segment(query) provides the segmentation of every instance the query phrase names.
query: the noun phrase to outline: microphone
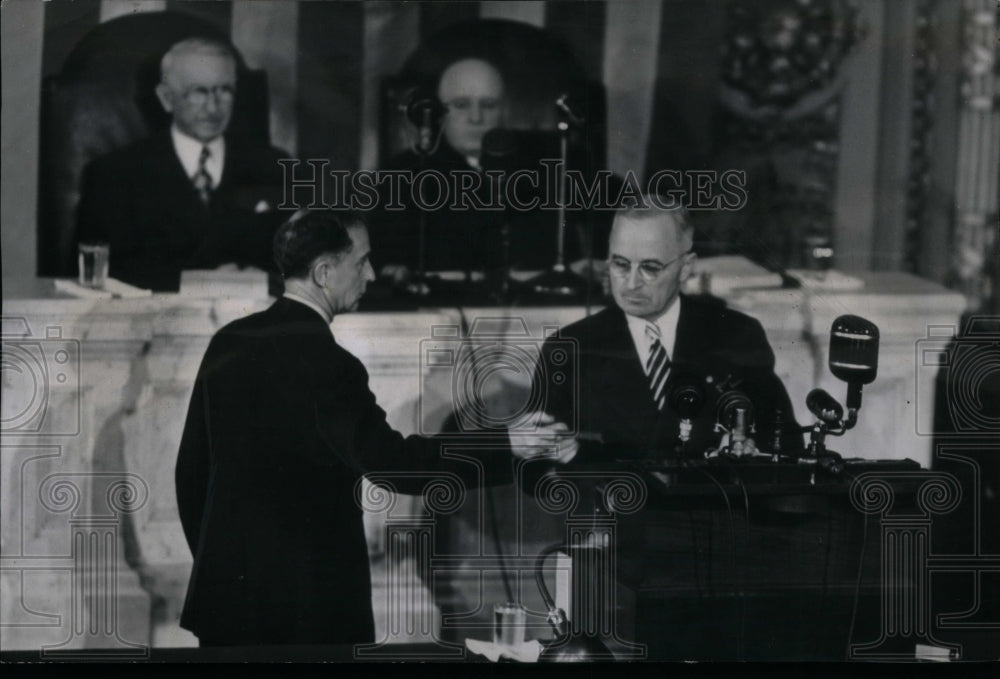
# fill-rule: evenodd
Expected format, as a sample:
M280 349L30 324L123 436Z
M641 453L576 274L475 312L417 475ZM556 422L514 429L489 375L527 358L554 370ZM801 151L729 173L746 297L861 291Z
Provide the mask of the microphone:
M705 402L705 392L701 381L694 377L685 376L675 379L668 392L667 401L671 409L684 419L692 419L698 415Z
M843 416L843 408L828 392L822 389L814 389L807 394L806 403L809 410L818 418L827 424L834 424L840 421Z
M730 447L733 454L737 456L743 455L747 432L753 432L753 406L748 396L742 392L735 390L730 390L723 393L717 402L716 417L718 425L730 433Z
M832 374L848 384L846 404L849 411L857 412L861 406L863 385L872 383L876 379L877 373L879 342L879 330L874 323L855 315L843 315L834 320L830 331L829 368Z
M575 126L579 126L584 124L585 120L583 116L578 114L574 109L574 100L569 93L563 93L557 99L555 104L557 110L561 116L565 118L567 122Z
M433 145L433 138L446 112L445 106L427 86L420 86L415 89L405 108L407 119L418 128L419 134L417 147L418 153L425 154L429 153Z
M702 381L692 376L682 376L674 380L667 393L667 404L681 419L679 426L679 439L682 445L689 440L693 425L692 420L700 413L705 401L705 393Z

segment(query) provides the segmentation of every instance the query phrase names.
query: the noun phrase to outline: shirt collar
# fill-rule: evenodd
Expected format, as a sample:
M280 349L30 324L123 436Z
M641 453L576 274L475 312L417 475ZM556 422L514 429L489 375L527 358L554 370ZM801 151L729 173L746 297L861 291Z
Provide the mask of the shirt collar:
M680 301L678 296L661 316L653 321L649 321L635 316L625 315L629 331L639 356L643 362L648 355L651 342L645 332L647 324L651 322L660 330L661 342L668 356L672 361L676 338L677 329L680 313Z
M306 298L296 294L288 292L284 292L283 297L287 298L302 304L312 309L317 312L328 326L332 324L332 318L328 312L312 301Z
M198 169L199 158L203 147L207 146L211 154L206 163L206 169L211 177L213 188L217 187L220 181L225 157L225 141L222 135L206 143L193 138L179 130L175 125L171 125L171 137L175 151L187 176L193 178Z

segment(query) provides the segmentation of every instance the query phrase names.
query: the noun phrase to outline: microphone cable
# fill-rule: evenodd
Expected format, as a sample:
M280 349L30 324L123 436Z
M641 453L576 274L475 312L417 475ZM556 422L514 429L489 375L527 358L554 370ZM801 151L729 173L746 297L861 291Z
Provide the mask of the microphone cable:
M721 492L726 506L730 526L731 542L731 555L732 567L734 576L737 575L737 547L735 519L731 503L724 487L714 476L706 470L700 467L691 467L702 473L712 481ZM743 655L743 642L742 635L743 631L742 626L738 629L737 642L737 658L742 661ZM740 602L742 616L743 597L742 584L737 576L737 589ZM711 570L711 564L708 569Z
M746 564L748 559L744 558L738 580L739 584L740 615L739 630L739 646L741 650L744 646L745 638L746 607L745 598L745 584L744 579ZM745 528L745 543L749 551L751 543L751 524L749 498L744 482L739 474L735 465L730 465L738 486L742 493L744 501L746 527ZM742 652L739 658L743 661Z
M862 513L862 520L863 524L861 549L854 591L852 611L848 632L845 659L847 661L851 660L851 643L853 636L856 620L864 563L867 544L867 539L869 518L867 514Z
M486 498L486 509L489 519L493 542L497 557L503 585L508 602L515 602L505 557L501 542L497 517L495 498L494 494L495 488L491 486L486 486L482 490ZM464 338L469 338L470 326L463 307L456 307L459 315L461 332ZM472 371L474 384L479 384L479 368L474 350L470 354L470 367Z

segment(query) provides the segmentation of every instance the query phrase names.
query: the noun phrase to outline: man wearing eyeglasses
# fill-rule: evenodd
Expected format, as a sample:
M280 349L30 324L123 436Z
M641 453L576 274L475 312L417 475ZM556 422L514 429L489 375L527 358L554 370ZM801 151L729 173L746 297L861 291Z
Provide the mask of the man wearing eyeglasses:
M281 219L274 208L281 202L282 173L277 160L286 155L264 144L228 136L237 90L237 60L226 44L205 38L190 38L174 44L161 59L161 80L155 89L158 100L171 119L171 127L95 161L86 170L78 213L78 238L82 241L108 241L112 276L136 285L157 290L177 290L182 269L209 269L227 265L270 267L270 240Z
M557 341L551 340L544 346L534 386L545 396L545 410L561 421L575 424L581 440L579 450L559 462L587 463L605 462L618 458L700 457L720 436L714 432L715 414L713 393L716 387L735 388L747 394L755 409L757 447L770 451L778 428L783 452L801 451L802 441L786 390L774 372L774 354L759 322L720 303L681 294L682 283L691 275L696 256L693 251L693 229L683 208L661 210L666 201L645 199L649 207L625 208L615 215L609 241L608 269L614 305L564 328ZM680 419L669 404L669 391L681 376L697 379L707 391L707 405L695 420L689 441L679 446ZM575 348L577 372L563 371L570 377L559 384L548 378L543 367L556 365L552 353L566 348L568 339Z

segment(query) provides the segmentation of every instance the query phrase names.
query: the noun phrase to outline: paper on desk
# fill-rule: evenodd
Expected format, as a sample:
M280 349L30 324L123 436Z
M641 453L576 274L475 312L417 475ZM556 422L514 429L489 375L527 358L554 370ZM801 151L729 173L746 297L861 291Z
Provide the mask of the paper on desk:
M520 662L537 662L542 649L540 642L536 640L529 641L515 647L502 646L491 642L467 638L465 642L468 649L474 653L485 657L492 662L498 662L502 656Z
M742 288L777 288L782 286L782 275L768 270L745 257L736 255L724 255L696 259L693 274L686 282L684 288L685 293L706 293L723 298L734 290Z
M97 289L81 286L78 282L68 279L56 279L54 283L56 290L79 298L92 299L115 299L151 297L152 290L138 288L113 278L107 277L103 289Z
M805 290L834 292L839 291L856 291L864 288L864 281L860 278L834 270L821 271L805 270L789 270L788 274L799 282Z

